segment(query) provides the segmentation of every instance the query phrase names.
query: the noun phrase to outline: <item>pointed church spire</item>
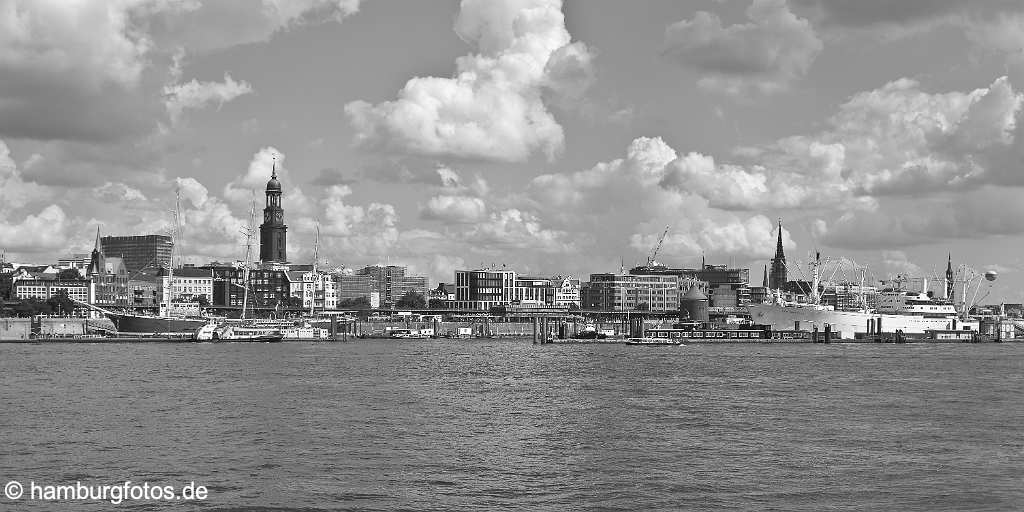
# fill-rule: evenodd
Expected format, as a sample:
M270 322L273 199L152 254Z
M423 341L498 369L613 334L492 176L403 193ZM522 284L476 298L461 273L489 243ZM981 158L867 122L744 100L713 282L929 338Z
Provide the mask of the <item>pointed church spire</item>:
M87 271L88 275L92 275L103 274L105 270L105 260L102 249L100 231L100 227L97 226L96 238L94 248L91 254L90 263L89 267Z
M782 233L782 221L779 217L778 224L778 230L777 245L775 257L771 261L771 269L769 277L768 284L771 289L781 289L786 283L788 279L785 254L784 253Z
M768 270L768 266L766 265L765 264L764 269L762 287L767 288L768 288L769 283Z
M777 246L776 251L775 258L779 259L784 258L783 242L782 235L782 221L780 217L778 220L778 231Z

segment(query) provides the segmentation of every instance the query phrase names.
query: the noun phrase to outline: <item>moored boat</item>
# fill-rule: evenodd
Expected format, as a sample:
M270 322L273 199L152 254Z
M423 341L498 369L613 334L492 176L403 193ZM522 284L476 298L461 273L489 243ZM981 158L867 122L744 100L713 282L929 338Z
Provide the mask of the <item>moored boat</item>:
M641 337L637 338L628 338L625 343L628 345L683 345L681 342L666 338L646 337Z

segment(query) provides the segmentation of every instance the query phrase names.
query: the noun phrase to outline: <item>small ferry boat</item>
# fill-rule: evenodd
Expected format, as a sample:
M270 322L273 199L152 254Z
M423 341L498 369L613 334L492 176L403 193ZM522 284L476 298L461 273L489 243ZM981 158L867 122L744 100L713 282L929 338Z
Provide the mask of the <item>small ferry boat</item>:
M226 324L211 322L201 327L195 334L195 339L199 341L236 341L259 342L280 342L284 336L279 328L264 326L252 325Z
M638 338L628 338L625 343L628 345L675 345L679 346L684 344L681 342L667 338L651 337L642 337Z

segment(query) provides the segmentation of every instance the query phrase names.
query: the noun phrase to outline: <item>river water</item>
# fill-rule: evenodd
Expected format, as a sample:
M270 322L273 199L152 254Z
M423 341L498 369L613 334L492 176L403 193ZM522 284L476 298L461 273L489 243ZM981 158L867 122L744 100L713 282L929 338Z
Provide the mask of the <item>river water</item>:
M808 510L1024 510L1024 344L940 345L691 345L687 346L535 345L519 340L362 340L344 343L218 344L82 344L0 345L0 483L11 480L42 485L142 483L181 486L191 481L209 488L206 501L55 502L0 499L0 510L282 510L311 512L333 510Z

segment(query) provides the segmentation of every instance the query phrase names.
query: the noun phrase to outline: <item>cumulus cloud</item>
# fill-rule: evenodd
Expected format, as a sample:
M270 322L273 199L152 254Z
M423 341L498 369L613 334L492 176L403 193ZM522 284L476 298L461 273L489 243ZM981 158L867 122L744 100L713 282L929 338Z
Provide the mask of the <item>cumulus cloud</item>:
M699 84L703 89L737 95L750 92L773 93L785 89L794 81L803 76L824 47L808 20L793 15L784 0L754 0L746 12L749 22L725 26L717 15L701 10L691 19L683 20L669 26L665 31L664 52L684 66L692 67L702 74Z
M551 253L571 251L576 247L567 232L545 228L538 217L532 213L513 208L493 213L484 221L478 224L466 234L465 238L492 251L499 251L503 249L532 250Z
M231 203L248 205L254 198L259 199L256 195L261 195L275 170L280 180L287 181L290 173L284 165L285 155L273 146L267 146L258 150L253 156L244 174L225 184L224 195Z
M128 203L134 203L143 202L147 200L146 196L139 190L123 183L116 183L108 181L102 185L93 188L93 193L102 200L107 200L122 201Z
M176 123L185 109L198 109L215 104L219 108L225 103L245 94L252 93L253 89L249 83L244 81L237 82L225 73L223 82L200 82L194 79L190 82L165 86L164 91L166 109L173 123Z
M543 92L553 89L563 96L578 95L591 78L589 50L582 44L572 43L564 21L560 0L463 0L454 28L463 40L475 46L479 53L463 56L456 60L456 73L452 78L418 77L409 80L395 100L373 105L363 101L350 102L345 108L348 119L356 131L356 142L364 147L404 153L516 162L525 160L535 153L541 153L552 159L564 146L564 132L544 103Z
M478 221L483 218L486 213L486 206L483 200L477 197L453 195L438 195L430 198L421 212L421 218L428 220L435 220L447 223L470 223Z
M715 165L712 161L692 154L681 156L660 138L641 137L633 141L627 149L625 158L599 163L590 169L566 174L546 174L533 179L527 193L534 198L538 216L546 221L552 230L563 230L573 234L573 241L581 247L582 258L605 257L609 254L620 254L628 246L633 257L640 258L650 251L665 225L672 226L663 246L660 259L679 265L692 264L692 259L705 252L714 257L737 256L745 259L753 256L770 255L774 248L773 225L764 215L742 216L712 206L702 194L710 192L663 185L677 166L684 165Z
M0 214L10 215L12 210L19 209L31 203L52 198L52 192L47 188L25 179L11 156L10 150L4 141L0 140Z
M19 221L12 219L5 219L0 222L0 244L6 251L28 253L42 253L48 251L64 250L67 239L66 233L68 228L69 220L63 209L56 205L51 205L36 213L27 215Z

